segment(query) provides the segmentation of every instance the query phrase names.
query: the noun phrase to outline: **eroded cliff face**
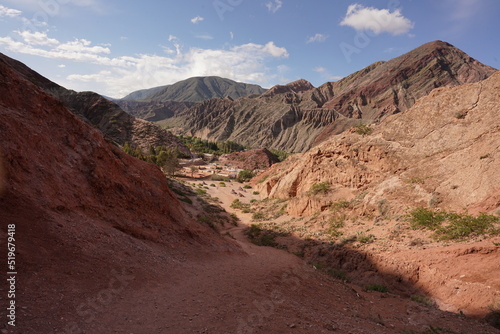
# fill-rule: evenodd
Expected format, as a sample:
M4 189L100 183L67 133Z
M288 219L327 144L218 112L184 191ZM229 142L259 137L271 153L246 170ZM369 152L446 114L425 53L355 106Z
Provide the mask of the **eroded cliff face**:
M408 110L420 98L428 94L437 87L450 87L482 80L494 73L495 69L482 64L448 43L436 41L424 45L406 54L386 62L377 62L337 82L329 82L317 88L304 80L299 80L286 85L278 85L259 96L255 95L231 101L217 99L197 105L185 112L180 113L166 122L173 126L177 126L180 132L212 140L232 140L251 147L268 147L282 149L292 152L303 152L334 135L342 132L357 124L378 122L387 116Z
M500 207L499 195L500 189L500 159L498 155L500 144L500 123L498 119L498 107L500 99L500 75L497 71L491 78L477 83L451 88L439 88L420 100L406 112L388 117L379 124L372 126L373 133L361 135L352 130L333 137L304 154L299 154L289 160L274 166L257 180L256 185L261 193L273 198L295 198L288 208L290 214L297 215L310 214L339 199L351 200L357 197L362 206L362 214L374 213L380 200L390 202L393 214L403 214L408 207L420 205L441 207L453 210L468 209L473 212L494 210ZM313 185L324 182L330 185L331 191L325 196L311 196L309 192Z

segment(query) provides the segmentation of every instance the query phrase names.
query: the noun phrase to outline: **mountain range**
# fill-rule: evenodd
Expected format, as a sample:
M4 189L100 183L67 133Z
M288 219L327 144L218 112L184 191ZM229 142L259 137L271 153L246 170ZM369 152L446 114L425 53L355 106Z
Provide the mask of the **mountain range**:
M191 180L190 184L168 180L157 166L129 156L120 147L127 141L144 149L157 144L187 150L172 134L154 124L127 114L118 104L92 92L74 92L57 85L17 61L0 54L0 216L3 225L16 232L0 231L1 238L15 240L15 258L19 281L16 297L18 324L15 329L23 333L196 332L311 332L414 333L441 332L498 333L497 329L468 316L493 316L490 323L498 328L498 309L494 308L499 296L499 235L474 234L468 239L430 241L431 232L412 228L406 218L411 208L430 208L437 215L448 212L463 224L467 214L490 213L480 217L499 229L500 199L500 125L498 118L500 95L500 72L473 59L449 44L438 40L387 62L378 62L339 81L316 87L304 79L238 98L221 96L200 102L174 101L128 101L130 108L143 107L147 116L160 120L162 107L166 123L176 126L178 132L216 140L233 140L253 146L266 146L300 152L274 165L243 186L234 182ZM264 168L275 162L267 150L253 150L224 157L236 167ZM240 214L224 212L216 203L247 209ZM261 247L248 241L251 235L261 234L260 243L281 248ZM291 249L278 244L288 237Z
M229 79L213 76L206 77L195 77L180 81L174 84L136 91L129 94L120 100L133 100L163 102L169 101L184 102L201 102L208 99L217 97L222 98L228 97L234 99L253 94L261 94L267 90L257 85L238 82Z
M224 98L215 98L198 103L185 110L179 109L170 113L159 123L172 127L176 133L217 141L231 140L250 147L267 147L294 152L303 152L329 137L361 123L368 124L377 122L387 116L408 110L418 99L428 94L437 87L449 87L482 80L494 73L495 69L479 62L452 45L441 41L433 41L392 60L377 62L336 82L328 82L316 88L304 79L285 85L277 85L259 95L254 94L236 99ZM157 122L162 117L155 117Z

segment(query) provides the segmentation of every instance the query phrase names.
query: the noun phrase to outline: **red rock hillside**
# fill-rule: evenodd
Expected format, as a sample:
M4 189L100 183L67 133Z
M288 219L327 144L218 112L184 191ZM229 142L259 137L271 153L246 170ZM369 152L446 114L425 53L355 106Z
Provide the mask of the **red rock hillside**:
M275 155L265 148L263 149L255 149L244 152L235 152L230 154L222 155L219 159L221 162L235 168L251 170L262 170L267 168L280 161Z
M83 328L91 323L90 319L97 316L97 310L86 314L78 307L90 296L98 296L99 291L105 291L113 281L113 287L135 284L139 286L160 267L168 269L185 248L195 252L201 248L211 252L237 250L235 246L206 226L196 222L184 212L176 198L169 189L165 177L157 167L130 157L106 141L100 131L86 124L54 98L24 78L3 62L0 62L0 144L2 168L1 178L0 213L2 246L7 239L6 226L15 223L16 255L16 269L18 273L18 290L16 295L18 324L15 333L83 333ZM1 256L6 259L6 247L2 247Z

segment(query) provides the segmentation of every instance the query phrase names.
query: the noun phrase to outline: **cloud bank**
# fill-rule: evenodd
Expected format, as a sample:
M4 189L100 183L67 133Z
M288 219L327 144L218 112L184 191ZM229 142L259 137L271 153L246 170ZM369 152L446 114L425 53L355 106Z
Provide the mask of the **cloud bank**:
M75 39L71 41L62 42L50 37L44 32L15 31L16 38L9 36L0 38L0 45L13 52L43 57L61 61L69 61L90 64L97 67L97 71L89 74L71 74L65 78L76 85L83 83L92 83L101 88L100 93L113 97L121 97L135 90L173 83L194 76L207 76L212 75L224 77L239 81L255 83L267 86L279 75L278 67L269 68L268 64L273 60L287 58L289 55L287 50L271 41L265 44L259 44L251 43L233 46L223 49L214 49L192 48L184 50L177 37L171 35L169 39L174 45L175 51L165 47L165 55L140 54L132 56L111 56L112 52L109 46L93 45L91 41L84 39Z
M2 5L0 5L0 17L14 17L19 16L23 13L21 11L14 9L8 8Z
M391 12L387 9L378 9L371 7L365 7L359 4L353 4L348 7L347 12L340 24L342 26L348 26L360 31L370 31L375 34L388 33L394 35L399 35L404 34L411 30L414 26L414 23L402 15L399 9L397 9Z

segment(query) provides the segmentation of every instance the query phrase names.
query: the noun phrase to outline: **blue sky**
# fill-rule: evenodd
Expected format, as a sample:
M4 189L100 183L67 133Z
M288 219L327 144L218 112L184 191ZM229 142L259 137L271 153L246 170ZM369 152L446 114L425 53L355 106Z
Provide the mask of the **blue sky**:
M309 0L165 0L161 1L85 0L0 0L0 52L19 60L48 78L68 88L79 91L90 90L112 97L122 97L134 90L169 84L194 76L218 75L238 81L258 84L266 88L304 78L316 86L344 77L378 60L388 60L433 40L444 40L456 46L480 61L496 68L500 68L500 0Z

